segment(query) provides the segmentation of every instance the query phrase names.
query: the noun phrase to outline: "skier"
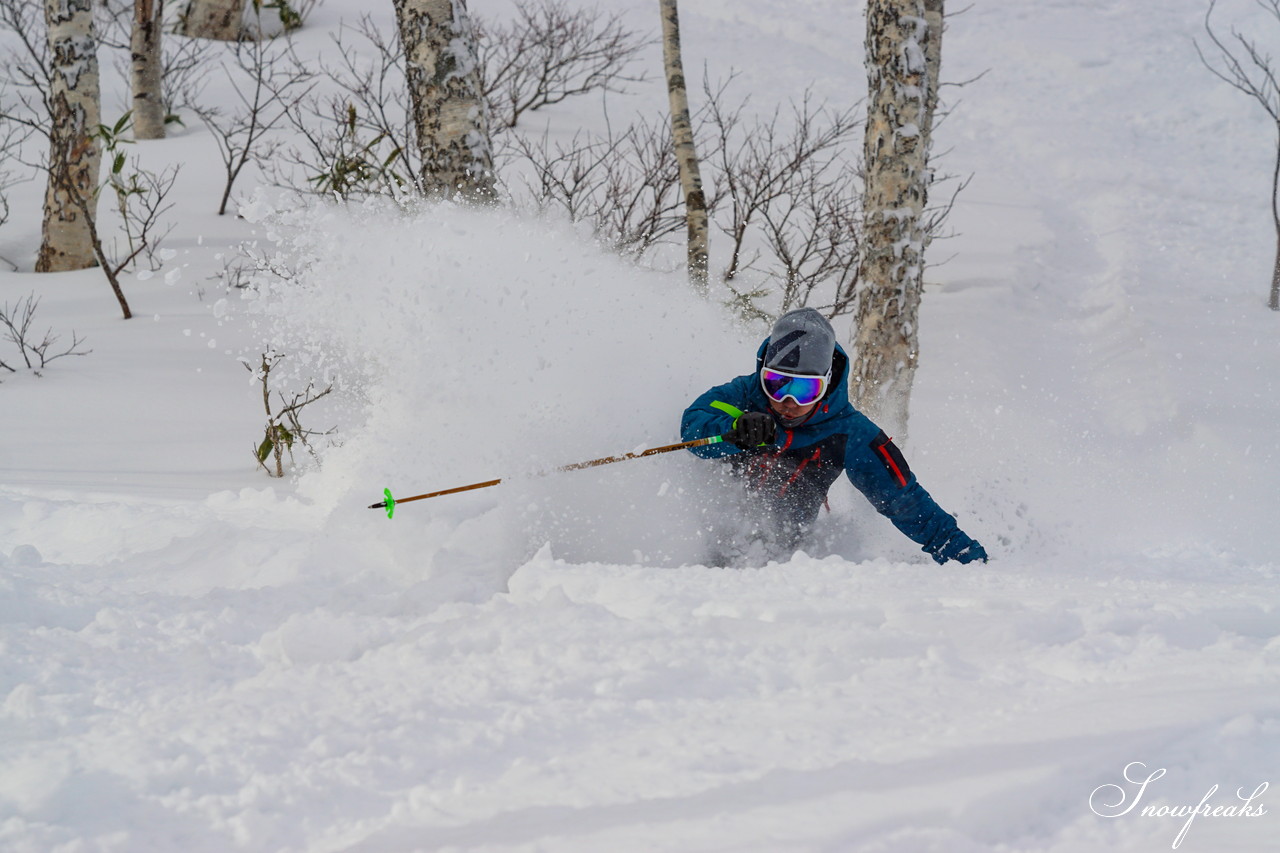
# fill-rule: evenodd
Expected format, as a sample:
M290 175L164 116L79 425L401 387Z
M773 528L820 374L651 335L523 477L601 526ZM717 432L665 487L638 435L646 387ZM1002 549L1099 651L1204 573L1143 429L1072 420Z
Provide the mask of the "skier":
M783 314L757 352L756 371L707 390L684 411L681 428L684 441L723 434L726 441L691 449L698 457L724 459L731 474L747 488L754 537L780 551L791 552L817 517L831 486L843 471L875 508L938 562L988 560L983 546L964 533L919 483L890 437L850 404L847 391L848 359L827 319L810 307Z

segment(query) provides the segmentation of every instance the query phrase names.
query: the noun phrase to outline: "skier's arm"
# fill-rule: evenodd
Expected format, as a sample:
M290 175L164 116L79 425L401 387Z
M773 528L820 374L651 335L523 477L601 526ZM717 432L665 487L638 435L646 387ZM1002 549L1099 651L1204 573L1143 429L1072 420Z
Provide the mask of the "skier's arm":
M748 375L714 387L698 397L683 413L681 424L681 437L686 441L729 433L733 428L739 415L756 407L749 395L750 384L754 379L754 375ZM695 454L704 458L718 458L739 452L739 447L727 442L689 449Z
M871 440L851 434L846 451L846 472L853 483L880 513L889 519L899 531L914 541L939 564L954 559L964 563L988 557L980 544L960 530L954 517L943 510L920 484L900 452L884 432L878 430Z

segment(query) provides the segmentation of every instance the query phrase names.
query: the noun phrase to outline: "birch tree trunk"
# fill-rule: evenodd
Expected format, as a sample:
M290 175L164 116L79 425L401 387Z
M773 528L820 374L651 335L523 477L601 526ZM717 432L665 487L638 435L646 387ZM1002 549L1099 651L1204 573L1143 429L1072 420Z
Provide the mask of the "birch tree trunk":
M865 256L856 303L853 348L855 353L850 392L855 405L903 441L906 433L910 392L918 362L918 317L923 281L924 253L930 239L923 222L931 176L928 159L940 64L943 0L868 0L866 54L870 101L864 145L866 180L863 203Z
M465 0L393 0L406 61L406 73L421 163L420 190L430 198L453 198L486 203L495 201L493 158L489 132L487 110L482 91L474 32L467 14Z
M1268 305L1271 310L1280 311L1280 233L1277 233L1277 249L1276 260L1273 270L1273 277L1271 283L1270 293Z
M131 34L131 78L133 131L135 139L160 139L165 137L165 114L161 86L162 68L161 45L164 0L134 0L134 19Z
M924 96L925 118L921 125L925 146L926 168L928 168L927 157L932 148L932 139L933 119L937 108L940 73L942 37L944 29L944 0L924 0L923 4L926 29L924 47L928 85ZM929 234L924 241L928 246ZM930 183L932 179L932 171L929 172Z
M1276 234L1277 245L1269 296L1268 307L1274 311L1280 311L1280 138L1277 147L1273 162L1273 172L1271 192L1271 205ZM1280 116L1275 124L1280 137Z
M94 195L98 180L101 154L94 132L101 122L96 36L93 29L93 0L45 0L45 15L52 61L49 100L51 108L50 151L41 244L35 268L40 273L90 268L96 264L88 214L95 209Z
M186 9L181 15L180 34L190 37L229 41L238 40L241 36L245 0L189 0Z
M664 68L668 87L674 147L686 209L687 227L687 263L690 280L698 292L706 294L708 287L708 218L690 117L685 76L683 71L679 31L677 0L659 0L663 34Z

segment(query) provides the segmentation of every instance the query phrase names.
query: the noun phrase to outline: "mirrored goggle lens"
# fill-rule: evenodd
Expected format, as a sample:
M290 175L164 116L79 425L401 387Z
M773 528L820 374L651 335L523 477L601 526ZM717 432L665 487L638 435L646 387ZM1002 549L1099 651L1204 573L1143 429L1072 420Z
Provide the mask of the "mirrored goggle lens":
M764 368L761 374L763 387L767 395L776 402L783 402L785 398L790 397L799 405L808 405L820 399L825 390L826 377L792 376Z

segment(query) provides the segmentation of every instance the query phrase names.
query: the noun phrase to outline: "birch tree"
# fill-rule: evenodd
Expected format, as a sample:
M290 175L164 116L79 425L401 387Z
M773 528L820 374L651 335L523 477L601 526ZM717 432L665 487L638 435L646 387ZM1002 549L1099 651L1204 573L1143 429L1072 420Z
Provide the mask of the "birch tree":
M664 64L669 96L672 133L681 186L685 202L687 225L687 264L690 280L698 291L705 293L708 286L708 215L694 139L681 54L677 0L658 0L662 20Z
M101 123L99 82L92 0L45 0L45 15L51 63L51 74L48 101L51 124L49 130L50 150L41 244L35 269L38 273L82 269L96 264L91 231L101 156L95 133Z
M1210 61L1197 43L1196 48L1204 65L1217 77L1258 102L1273 122L1277 135L1270 182L1271 210L1276 236L1276 252L1272 269L1268 306L1271 310L1280 311L1280 85L1269 51L1254 39L1232 28L1229 43L1212 28L1210 19L1217 2L1210 2L1205 15L1204 25L1210 42L1217 51L1217 63ZM1280 0L1258 0L1258 5L1280 23Z
M943 0L868 0L866 45L869 103L864 143L865 183L863 204L864 260L856 301L850 394L856 406L904 440L907 425L909 397L919 355L917 335L925 252L930 238L924 217L932 175L929 160L933 113L936 104L941 52Z
M130 80L132 99L132 119L135 139L159 139L165 137L165 112L162 93L163 66L161 48L164 0L134 0L134 14L130 44L131 66Z
M229 41L239 40L242 32L242 20L246 0L189 0L185 9L181 15L180 30L181 34L190 37Z
M406 62L406 75L420 159L419 189L430 198L456 198L477 202L490 202L495 199L493 157L473 29L467 15L465 0L393 0Z

